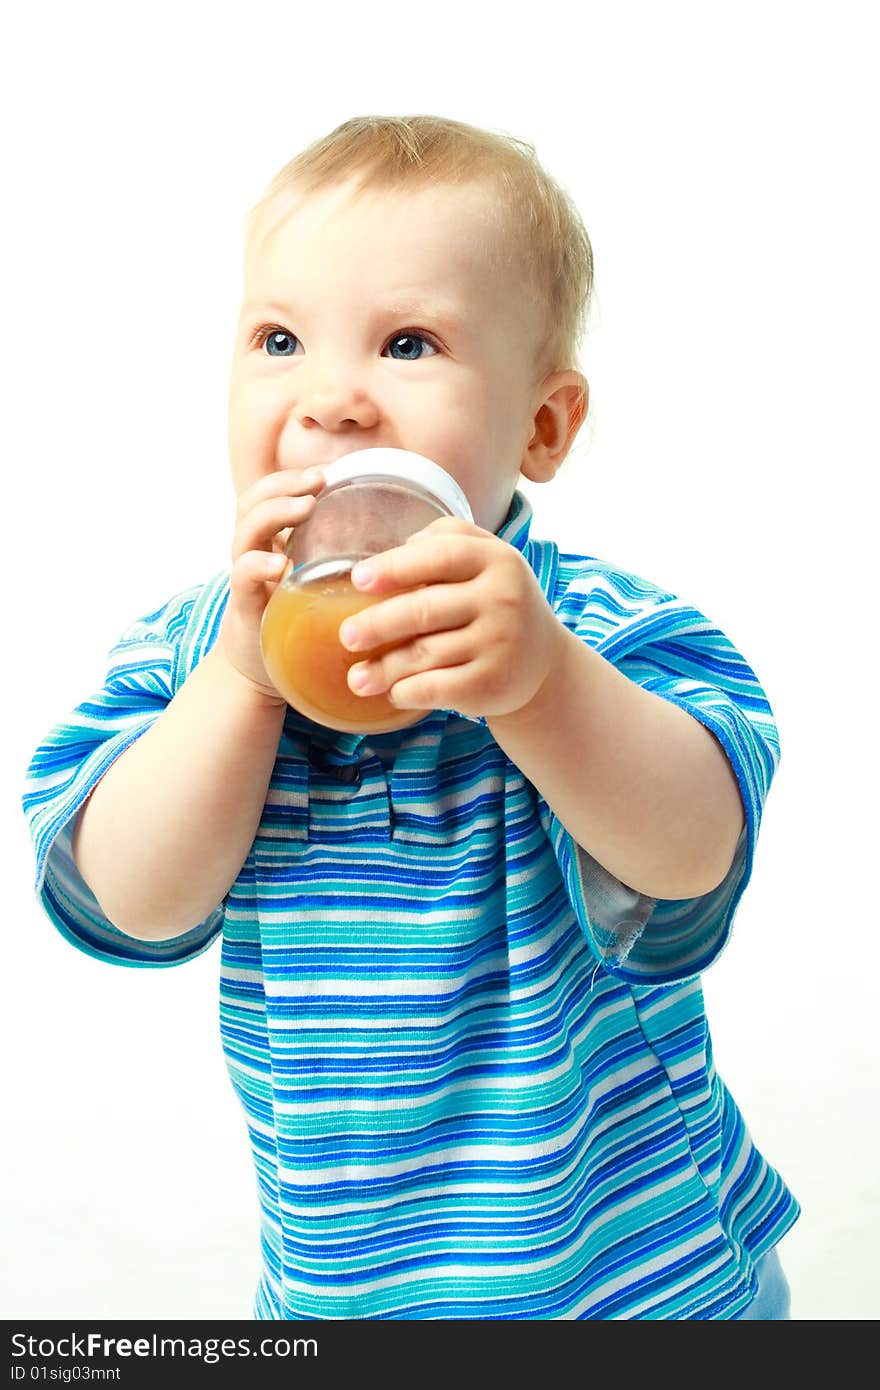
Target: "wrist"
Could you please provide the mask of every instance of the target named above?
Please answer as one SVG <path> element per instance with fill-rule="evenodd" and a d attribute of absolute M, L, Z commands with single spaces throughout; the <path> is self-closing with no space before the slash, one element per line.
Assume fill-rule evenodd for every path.
<path fill-rule="evenodd" d="M 539 684 L 527 701 L 520 707 L 504 714 L 489 716 L 487 722 L 491 731 L 513 732 L 541 725 L 555 717 L 554 713 L 559 707 L 560 694 L 570 677 L 572 644 L 580 646 L 578 639 L 552 614 L 548 654 L 545 664 L 545 672 Z"/>
<path fill-rule="evenodd" d="M 204 664 L 210 663 L 212 669 L 233 698 L 242 701 L 259 713 L 274 714 L 282 722 L 288 703 L 270 683 L 262 684 L 243 671 L 228 657 L 220 634 L 214 646 L 205 658 Z"/>

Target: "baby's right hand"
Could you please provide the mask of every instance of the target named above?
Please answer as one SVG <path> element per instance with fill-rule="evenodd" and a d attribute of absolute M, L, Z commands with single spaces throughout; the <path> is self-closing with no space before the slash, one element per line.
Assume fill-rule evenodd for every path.
<path fill-rule="evenodd" d="M 316 497 L 325 484 L 320 468 L 306 470 L 283 469 L 261 478 L 239 495 L 232 549 L 232 565 L 229 597 L 216 644 L 228 662 L 253 685 L 257 693 L 281 703 L 286 703 L 270 680 L 263 661 L 260 643 L 260 626 L 265 607 L 290 563 L 284 552 L 293 528 L 306 520 L 314 507 Z"/>

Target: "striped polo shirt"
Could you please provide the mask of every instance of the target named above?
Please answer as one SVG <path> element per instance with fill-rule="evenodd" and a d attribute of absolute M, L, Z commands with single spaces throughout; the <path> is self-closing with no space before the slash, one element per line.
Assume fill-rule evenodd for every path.
<path fill-rule="evenodd" d="M 336 734 L 288 710 L 261 820 L 247 859 L 225 898 L 199 927 L 171 940 L 134 940 L 111 925 L 72 863 L 70 835 L 74 816 L 113 759 L 150 727 L 216 639 L 230 587 L 228 571 L 175 597 L 129 628 L 110 653 L 106 683 L 49 732 L 30 763 L 23 802 L 36 850 L 36 889 L 50 921 L 77 948 L 115 965 L 166 966 L 185 962 L 221 940 L 220 1021 L 226 1064 L 249 1131 L 260 1201 L 262 1269 L 253 1307 L 257 1319 L 736 1319 L 755 1295 L 755 1263 L 793 1224 L 800 1208 L 782 1179 L 759 1152 L 714 1065 L 699 976 L 722 951 L 751 872 L 761 813 L 780 754 L 772 711 L 754 673 L 728 639 L 697 610 L 639 576 L 530 538 L 531 505 L 518 492 L 499 534 L 525 555 L 558 619 L 639 685 L 681 706 L 716 734 L 738 779 L 747 818 L 731 869 L 716 890 L 689 900 L 650 899 L 619 882 L 570 837 L 549 805 L 493 740 L 485 721 L 437 710 L 403 731 L 379 735 Z"/>

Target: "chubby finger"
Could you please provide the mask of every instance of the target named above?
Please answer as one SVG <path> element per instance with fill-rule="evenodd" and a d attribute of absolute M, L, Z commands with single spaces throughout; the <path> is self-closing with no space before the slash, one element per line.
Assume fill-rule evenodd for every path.
<path fill-rule="evenodd" d="M 450 631 L 433 633 L 398 646 L 380 656 L 355 663 L 349 669 L 347 677 L 350 688 L 358 695 L 373 695 L 388 692 L 395 686 L 413 676 L 466 664 L 473 659 L 473 638 L 468 629 L 456 629 Z"/>
<path fill-rule="evenodd" d="M 283 468 L 274 470 L 260 477 L 240 494 L 237 504 L 237 514 L 239 519 L 260 503 L 275 497 L 295 497 L 310 494 L 315 496 L 324 488 L 324 475 L 320 468 L 315 467 L 303 470 L 294 468 Z"/>
<path fill-rule="evenodd" d="M 440 534 L 469 534 L 485 538 L 490 537 L 494 534 L 479 527 L 475 523 L 459 517 L 444 516 L 438 518 L 410 536 L 407 541 L 413 541 Z"/>
<path fill-rule="evenodd" d="M 406 640 L 424 634 L 459 628 L 471 622 L 476 615 L 475 595 L 465 584 L 439 584 L 420 587 L 406 593 L 398 594 L 363 609 L 343 621 L 339 630 L 339 641 L 349 651 L 367 651 L 386 644 Z"/>
<path fill-rule="evenodd" d="M 452 531 L 434 531 L 429 527 L 426 532 L 418 533 L 402 545 L 375 555 L 355 565 L 350 573 L 355 589 L 371 593 L 386 593 L 394 590 L 444 582 L 466 581 L 475 577 L 488 563 L 490 556 L 487 546 L 505 544 L 487 533 Z"/>
<path fill-rule="evenodd" d="M 386 693 L 392 704 L 401 709 L 453 709 L 476 717 L 484 713 L 487 707 L 481 698 L 479 688 L 475 692 L 473 663 L 465 661 L 459 664 L 433 668 L 404 677 L 395 682 Z"/>
<path fill-rule="evenodd" d="M 283 549 L 292 530 L 306 521 L 314 508 L 317 499 L 311 494 L 295 496 L 283 495 L 265 499 L 257 503 L 239 519 L 233 538 L 232 553 L 234 561 L 244 554 L 252 551 L 272 549 L 274 540 L 278 539 L 278 549 Z"/>
<path fill-rule="evenodd" d="M 291 563 L 285 556 L 260 550 L 244 553 L 234 562 L 230 574 L 230 604 L 234 606 L 241 616 L 259 622 L 267 602 L 267 588 L 280 580 Z"/>

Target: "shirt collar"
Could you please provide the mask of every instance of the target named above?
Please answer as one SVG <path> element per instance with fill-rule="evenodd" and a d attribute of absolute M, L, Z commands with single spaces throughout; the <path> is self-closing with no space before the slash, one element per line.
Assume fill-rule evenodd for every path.
<path fill-rule="evenodd" d="M 506 518 L 496 533 L 499 538 L 507 541 L 522 553 L 527 550 L 529 543 L 529 534 L 533 513 L 532 505 L 523 493 L 514 492 Z"/>
<path fill-rule="evenodd" d="M 552 604 L 555 591 L 558 565 L 558 550 L 554 544 L 530 539 L 530 530 L 533 514 L 532 504 L 524 494 L 517 491 L 513 496 L 506 518 L 496 534 L 502 539 L 507 541 L 521 552 L 536 576 L 546 599 Z"/>

